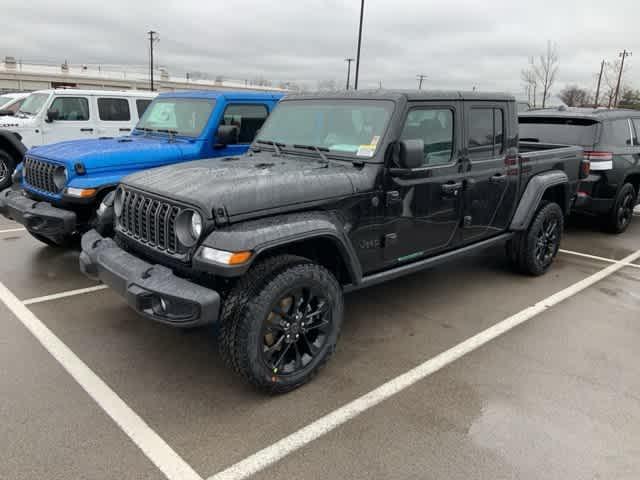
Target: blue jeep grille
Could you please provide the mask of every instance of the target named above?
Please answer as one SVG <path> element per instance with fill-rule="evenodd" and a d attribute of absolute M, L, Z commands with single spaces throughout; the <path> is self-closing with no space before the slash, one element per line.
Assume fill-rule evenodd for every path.
<path fill-rule="evenodd" d="M 25 158 L 24 173 L 24 178 L 26 183 L 37 189 L 50 193 L 55 194 L 59 193 L 59 189 L 55 185 L 53 178 L 54 172 L 58 166 L 57 165 L 27 157 Z"/>

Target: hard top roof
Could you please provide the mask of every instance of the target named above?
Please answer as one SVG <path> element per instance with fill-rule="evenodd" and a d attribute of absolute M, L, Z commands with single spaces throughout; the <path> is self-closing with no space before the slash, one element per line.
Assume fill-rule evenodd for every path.
<path fill-rule="evenodd" d="M 389 100 L 396 101 L 403 98 L 409 101 L 453 100 L 506 101 L 515 101 L 515 97 L 507 93 L 491 92 L 455 91 L 425 90 L 390 90 L 382 89 L 380 90 L 354 90 L 334 92 L 322 92 L 303 94 L 288 95 L 286 100 L 314 99 L 342 99 L 365 100 Z"/>
<path fill-rule="evenodd" d="M 176 98 L 209 99 L 223 98 L 227 100 L 237 101 L 250 99 L 251 100 L 278 100 L 284 96 L 283 94 L 279 93 L 257 92 L 246 91 L 208 90 L 190 90 L 186 91 L 162 92 L 159 97 Z"/>
<path fill-rule="evenodd" d="M 640 117 L 640 111 L 629 109 L 584 108 L 572 107 L 560 107 L 558 108 L 537 110 L 522 112 L 518 115 L 521 117 L 552 117 L 575 118 L 579 118 L 597 120 L 601 120 L 634 117 Z"/>
<path fill-rule="evenodd" d="M 76 95 L 99 96 L 118 96 L 146 98 L 152 98 L 157 96 L 157 92 L 153 92 L 144 90 L 93 90 L 69 88 L 58 88 L 56 89 L 47 89 L 35 91 L 31 93 L 42 93 L 49 94 L 54 93 L 57 95 L 67 95 L 72 96 Z"/>

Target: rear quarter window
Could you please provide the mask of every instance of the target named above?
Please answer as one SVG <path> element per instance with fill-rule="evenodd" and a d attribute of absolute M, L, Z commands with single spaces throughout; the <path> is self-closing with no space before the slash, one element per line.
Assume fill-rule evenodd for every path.
<path fill-rule="evenodd" d="M 597 141 L 599 123 L 596 119 L 556 117 L 531 117 L 521 116 L 519 119 L 519 133 L 520 141 L 530 141 L 542 143 L 573 145 L 577 145 L 591 148 Z"/>
<path fill-rule="evenodd" d="M 601 144 L 606 145 L 620 147 L 631 146 L 631 132 L 628 119 L 618 119 L 607 122 L 604 124 L 603 133 L 601 141 Z"/>

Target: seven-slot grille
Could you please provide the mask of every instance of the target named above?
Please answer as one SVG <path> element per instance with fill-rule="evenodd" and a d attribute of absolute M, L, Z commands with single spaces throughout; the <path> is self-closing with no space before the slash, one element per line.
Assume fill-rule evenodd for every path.
<path fill-rule="evenodd" d="M 55 194 L 59 193 L 59 189 L 55 185 L 53 178 L 54 172 L 58 166 L 57 165 L 27 157 L 26 156 L 24 170 L 24 176 L 26 183 L 40 190 Z"/>
<path fill-rule="evenodd" d="M 119 219 L 119 224 L 123 233 L 152 247 L 172 253 L 176 253 L 179 245 L 176 235 L 175 222 L 178 214 L 184 209 L 166 202 L 151 198 L 139 192 L 124 189 L 122 212 Z"/>

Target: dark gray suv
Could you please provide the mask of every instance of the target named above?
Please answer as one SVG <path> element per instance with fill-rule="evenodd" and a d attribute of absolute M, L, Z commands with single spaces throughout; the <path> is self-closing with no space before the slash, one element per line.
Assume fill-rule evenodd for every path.
<path fill-rule="evenodd" d="M 614 233 L 620 233 L 626 230 L 633 217 L 633 209 L 637 205 L 640 188 L 640 111 L 619 109 L 561 108 L 526 112 L 519 115 L 520 141 L 581 145 L 585 150 L 585 159 L 589 160 L 590 174 L 581 182 L 573 211 L 596 215 L 603 219 L 606 229 Z"/>

